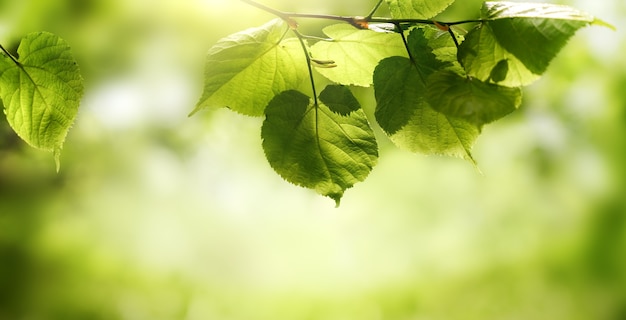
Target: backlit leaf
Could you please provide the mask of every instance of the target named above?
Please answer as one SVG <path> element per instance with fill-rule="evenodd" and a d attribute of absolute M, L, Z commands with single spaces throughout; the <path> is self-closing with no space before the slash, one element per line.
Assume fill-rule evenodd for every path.
<path fill-rule="evenodd" d="M 374 74 L 374 86 L 377 105 L 375 115 L 379 124 L 397 146 L 413 152 L 453 156 L 458 157 L 474 162 L 470 150 L 480 132 L 480 128 L 470 121 L 438 112 L 433 109 L 427 101 L 426 80 L 422 78 L 409 59 L 400 57 L 393 57 L 381 61 Z"/>
<path fill-rule="evenodd" d="M 492 122 L 501 118 L 517 109 L 521 103 L 521 90 L 518 88 L 511 88 L 483 82 L 477 79 L 461 77 L 453 72 L 447 71 L 434 73 L 428 80 L 427 92 L 427 99 L 430 105 L 436 110 L 446 115 L 459 118 L 465 119 L 475 124 L 479 127 L 485 124 Z"/>
<path fill-rule="evenodd" d="M 460 46 L 458 53 L 458 58 L 462 63 L 468 75 L 485 82 L 490 82 L 510 87 L 516 87 L 528 85 L 540 78 L 540 75 L 532 73 L 520 60 L 510 53 L 500 45 L 494 36 L 490 25 L 486 24 L 478 26 L 469 32 Z M 503 69 L 506 62 L 506 70 Z"/>
<path fill-rule="evenodd" d="M 361 30 L 347 24 L 339 24 L 326 27 L 323 31 L 333 41 L 319 41 L 311 47 L 313 57 L 317 59 L 334 61 L 335 68 L 316 68 L 319 73 L 334 82 L 345 85 L 370 86 L 372 82 L 372 74 L 378 62 L 384 58 L 392 56 L 407 56 L 406 50 L 399 34 L 395 33 L 382 33 L 369 30 Z"/>
<path fill-rule="evenodd" d="M 435 1 L 431 0 L 385 0 L 389 7 L 392 17 L 399 19 L 429 19 L 434 17 L 438 14 L 442 12 L 452 4 L 455 0 L 440 0 Z"/>
<path fill-rule="evenodd" d="M 8 122 L 17 134 L 30 145 L 41 150 L 54 152 L 58 170 L 59 163 L 58 158 L 67 134 L 75 119 L 83 92 L 83 80 L 76 62 L 67 43 L 57 36 L 46 32 L 39 32 L 30 34 L 23 38 L 17 51 L 19 58 L 15 61 L 5 54 L 0 54 L 0 96 L 3 102 Z"/>
<path fill-rule="evenodd" d="M 355 100 L 353 96 L 348 97 L 343 89 L 329 87 L 320 94 L 321 102 L 317 107 L 310 97 L 298 91 L 290 90 L 277 95 L 269 104 L 265 110 L 266 116 L 262 129 L 263 147 L 268 161 L 274 170 L 286 180 L 297 185 L 312 189 L 321 194 L 335 200 L 338 205 L 344 191 L 356 183 L 364 180 L 377 162 L 378 152 L 376 140 L 363 111 L 359 109 L 343 115 L 332 110 L 326 105 L 351 105 Z"/>
<path fill-rule="evenodd" d="M 281 19 L 275 19 L 260 27 L 246 30 L 232 35 L 221 40 L 209 50 L 206 61 L 205 72 L 205 82 L 203 94 L 194 111 L 211 107 L 226 107 L 243 114 L 254 116 L 262 116 L 264 109 L 271 99 L 282 91 L 298 88 L 307 78 L 306 58 L 299 42 L 295 39 L 282 40 L 289 28 Z"/>
<path fill-rule="evenodd" d="M 572 36 L 581 28 L 592 24 L 613 27 L 608 24 L 588 14 L 567 6 L 537 3 L 491 2 L 486 2 L 483 7 L 482 14 L 486 25 L 479 25 L 468 34 L 459 52 L 459 59 L 466 68 L 468 73 L 484 81 L 490 81 L 511 87 L 529 84 L 545 72 L 549 64 Z M 504 61 L 506 61 L 507 73 L 504 73 Z"/>

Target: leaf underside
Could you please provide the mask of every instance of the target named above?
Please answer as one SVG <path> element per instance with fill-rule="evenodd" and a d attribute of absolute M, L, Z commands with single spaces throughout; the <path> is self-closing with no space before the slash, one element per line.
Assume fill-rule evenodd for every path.
<path fill-rule="evenodd" d="M 19 56 L 17 63 L 10 57 L 3 54 L 0 58 L 0 96 L 3 101 L 8 122 L 15 132 L 28 144 L 38 149 L 54 152 L 58 167 L 58 158 L 67 134 L 76 117 L 80 101 L 83 94 L 83 80 L 76 62 L 67 43 L 57 36 L 46 32 L 30 33 L 23 38 L 17 51 Z"/>

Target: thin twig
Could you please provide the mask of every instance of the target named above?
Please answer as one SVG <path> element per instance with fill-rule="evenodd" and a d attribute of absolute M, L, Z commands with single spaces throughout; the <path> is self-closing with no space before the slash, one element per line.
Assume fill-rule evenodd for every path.
<path fill-rule="evenodd" d="M 13 55 L 8 52 L 2 45 L 0 45 L 0 49 L 13 61 L 16 65 L 21 66 L 21 63 L 17 61 Z"/>
<path fill-rule="evenodd" d="M 375 7 L 372 10 L 366 17 L 366 19 L 371 19 L 375 13 L 377 11 L 384 1 L 385 0 L 379 0 L 379 1 Z"/>
<path fill-rule="evenodd" d="M 318 106 L 317 93 L 316 87 L 315 84 L 311 58 L 308 48 L 304 40 L 304 36 L 299 32 L 296 30 L 292 30 L 299 40 L 300 43 L 305 54 L 308 69 L 311 86 L 314 102 L 316 107 Z"/>
<path fill-rule="evenodd" d="M 378 23 L 407 24 L 411 25 L 416 24 L 420 24 L 433 25 L 437 23 L 450 26 L 455 25 L 471 23 L 479 23 L 486 21 L 481 19 L 475 20 L 467 20 L 451 22 L 445 22 L 423 19 L 398 19 L 383 17 L 373 17 L 373 15 L 384 1 L 380 0 L 379 2 L 369 15 L 365 17 L 343 16 L 336 15 L 322 14 L 296 13 L 282 11 L 274 9 L 252 0 L 241 0 L 241 1 L 260 9 L 272 14 L 286 21 L 291 21 L 292 18 L 298 18 L 317 19 L 341 21 L 354 25 L 356 21 L 369 23 L 370 22 Z"/>

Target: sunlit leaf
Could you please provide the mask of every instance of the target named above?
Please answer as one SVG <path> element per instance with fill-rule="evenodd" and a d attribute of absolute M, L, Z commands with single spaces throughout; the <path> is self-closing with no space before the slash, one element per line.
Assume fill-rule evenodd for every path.
<path fill-rule="evenodd" d="M 540 78 L 540 75 L 532 73 L 520 60 L 510 53 L 500 45 L 494 36 L 490 25 L 486 24 L 478 26 L 469 32 L 460 46 L 458 53 L 458 58 L 462 63 L 468 75 L 485 82 L 490 82 L 510 87 L 516 87 L 528 85 Z"/>
<path fill-rule="evenodd" d="M 300 92 L 292 90 L 281 93 L 270 102 L 265 111 L 266 117 L 262 128 L 263 148 L 269 163 L 276 172 L 286 180 L 297 185 L 312 189 L 321 194 L 330 197 L 338 204 L 345 190 L 366 178 L 377 161 L 378 155 L 377 143 L 364 113 L 360 108 L 344 115 L 328 106 L 352 105 L 355 100 L 353 96 L 347 96 L 345 90 L 330 87 L 321 93 L 320 98 L 321 102 L 317 107 L 310 97 Z"/>
<path fill-rule="evenodd" d="M 232 35 L 221 40 L 209 50 L 207 57 L 204 76 L 205 82 L 203 94 L 194 111 L 210 107 L 226 107 L 243 114 L 262 117 L 264 109 L 270 100 L 280 92 L 291 89 L 297 89 L 307 78 L 306 59 L 300 44 L 296 39 L 282 40 L 289 27 L 281 19 L 275 19 L 260 27 L 246 30 Z"/>
<path fill-rule="evenodd" d="M 430 105 L 436 110 L 446 115 L 467 120 L 475 124 L 479 127 L 485 124 L 492 122 L 501 118 L 517 109 L 521 103 L 521 90 L 518 88 L 511 88 L 483 82 L 477 79 L 460 77 L 460 76 L 450 71 L 436 72 L 428 79 L 427 94 L 427 99 Z"/>
<path fill-rule="evenodd" d="M 427 100 L 426 82 L 409 59 L 400 57 L 393 57 L 381 61 L 374 74 L 374 84 L 377 106 L 375 115 L 379 124 L 397 146 L 413 152 L 453 156 L 462 158 L 474 162 L 470 150 L 480 132 L 479 127 L 470 121 L 464 119 L 443 114 L 432 109 Z"/>
<path fill-rule="evenodd" d="M 339 24 L 326 27 L 323 31 L 333 41 L 321 41 L 313 45 L 311 49 L 314 58 L 334 61 L 335 68 L 318 68 L 317 71 L 332 81 L 344 85 L 370 86 L 372 82 L 372 74 L 379 61 L 390 56 L 407 56 L 406 50 L 400 36 L 396 33 L 382 33 L 369 30 L 361 30 L 347 24 Z"/>
<path fill-rule="evenodd" d="M 385 0 L 389 7 L 392 16 L 397 19 L 429 19 L 434 17 L 438 14 L 442 12 L 452 4 L 456 0 L 443 0 L 439 1 L 427 0 Z"/>
<path fill-rule="evenodd" d="M 486 2 L 483 7 L 482 14 L 486 25 L 479 25 L 468 34 L 465 42 L 461 46 L 459 57 L 467 69 L 468 73 L 484 81 L 488 80 L 509 86 L 519 86 L 529 84 L 545 72 L 549 64 L 572 36 L 581 28 L 592 24 L 610 26 L 606 23 L 574 8 L 560 5 L 536 3 Z M 505 62 L 508 70 L 504 73 Z"/>
<path fill-rule="evenodd" d="M 471 150 L 480 132 L 480 128 L 474 124 L 464 119 L 448 116 L 438 112 L 429 107 L 423 103 L 420 108 L 417 108 L 405 126 L 389 138 L 398 146 L 409 151 L 431 155 L 442 155 L 456 157 L 466 160 L 473 164 L 477 164 L 471 154 Z"/>
<path fill-rule="evenodd" d="M 18 135 L 31 146 L 42 150 L 54 152 L 58 167 L 58 157 L 68 132 L 75 119 L 83 92 L 83 81 L 77 64 L 67 43 L 57 36 L 46 32 L 39 32 L 30 34 L 23 38 L 17 51 L 19 59 L 15 60 L 5 54 L 0 54 L 0 95 L 3 101 L 8 122 Z"/>

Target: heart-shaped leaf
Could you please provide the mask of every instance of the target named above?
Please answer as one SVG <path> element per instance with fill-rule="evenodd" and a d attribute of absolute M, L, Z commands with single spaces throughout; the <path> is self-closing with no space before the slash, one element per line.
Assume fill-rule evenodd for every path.
<path fill-rule="evenodd" d="M 205 82 L 203 94 L 192 114 L 204 108 L 215 107 L 227 107 L 242 114 L 254 116 L 262 116 L 265 108 L 271 99 L 282 91 L 298 88 L 306 78 L 308 74 L 305 57 L 300 44 L 296 39 L 282 40 L 289 27 L 281 19 L 275 19 L 260 27 L 248 29 L 234 34 L 221 40 L 209 50 L 206 60 L 205 71 Z"/>
<path fill-rule="evenodd" d="M 268 161 L 274 170 L 287 181 L 311 189 L 336 201 L 338 205 L 345 190 L 356 183 L 364 180 L 377 162 L 378 150 L 375 136 L 361 108 L 344 115 L 345 108 L 341 107 L 338 113 L 335 107 L 339 105 L 352 105 L 356 100 L 342 89 L 337 89 L 330 86 L 320 94 L 321 103 L 316 105 L 312 99 L 301 92 L 292 90 L 281 93 L 272 100 L 265 110 L 266 116 L 262 129 L 263 147 Z M 347 101 L 340 102 L 343 98 Z"/>
<path fill-rule="evenodd" d="M 68 132 L 75 119 L 83 92 L 83 80 L 80 74 L 79 68 L 72 54 L 69 46 L 64 40 L 53 34 L 45 32 L 39 32 L 30 34 L 23 38 L 17 51 L 19 58 L 15 58 L 5 51 L 0 57 L 0 96 L 3 101 L 8 122 L 16 133 L 27 143 L 36 148 L 54 153 L 58 171 L 59 163 L 59 155 Z"/>

